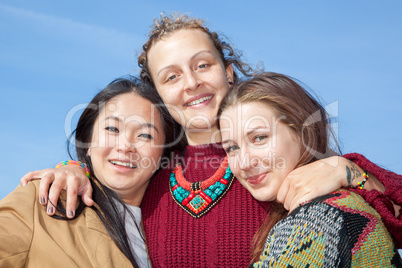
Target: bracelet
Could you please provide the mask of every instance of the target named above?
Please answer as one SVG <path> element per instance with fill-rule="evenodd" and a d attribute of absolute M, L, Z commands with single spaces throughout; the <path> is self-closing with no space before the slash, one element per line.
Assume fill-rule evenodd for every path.
<path fill-rule="evenodd" d="M 81 166 L 84 170 L 86 175 L 89 179 L 91 178 L 89 169 L 87 168 L 85 164 L 79 161 L 71 160 L 67 160 L 69 161 L 63 161 L 56 165 L 55 168 L 57 168 L 68 165 L 74 165 Z"/>
<path fill-rule="evenodd" d="M 366 170 L 363 174 L 364 179 L 360 182 L 357 183 L 357 186 L 350 186 L 350 188 L 356 189 L 356 188 L 360 189 L 364 189 L 363 188 L 365 184 L 369 178 L 368 173 L 367 175 L 367 171 Z"/>

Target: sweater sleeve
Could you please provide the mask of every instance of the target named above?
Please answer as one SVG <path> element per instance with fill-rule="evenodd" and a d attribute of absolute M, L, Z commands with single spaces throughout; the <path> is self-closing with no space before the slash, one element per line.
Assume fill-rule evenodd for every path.
<path fill-rule="evenodd" d="M 364 202 L 362 198 L 355 194 L 351 194 L 347 191 L 343 190 L 320 197 L 294 210 L 284 219 L 276 224 L 269 234 L 259 262 L 254 263 L 253 267 L 372 267 L 398 267 L 402 263 L 389 234 L 380 220 L 378 213 Z"/>
<path fill-rule="evenodd" d="M 0 267 L 24 267 L 28 256 L 33 234 L 33 215 L 34 209 L 33 207 L 37 201 L 36 187 L 35 187 L 34 183 L 29 183 L 23 187 L 19 186 L 12 192 L 10 194 L 0 201 Z"/>
<path fill-rule="evenodd" d="M 296 209 L 292 211 L 288 217 L 277 223 L 268 236 L 266 243 L 259 262 L 254 263 L 252 267 L 307 267 L 311 266 L 318 267 L 323 267 L 326 265 L 329 267 L 351 267 L 352 258 L 351 249 L 347 233 L 340 214 L 338 210 L 334 208 L 330 208 L 326 205 L 321 203 L 312 202 Z"/>
<path fill-rule="evenodd" d="M 402 196 L 401 192 L 402 186 L 402 176 L 378 166 L 360 154 L 355 153 L 351 153 L 343 156 L 344 157 L 376 176 L 381 183 L 385 186 L 385 190 L 384 194 L 376 190 L 368 191 L 361 189 L 355 189 L 352 191 L 356 192 L 364 198 L 371 206 L 375 208 L 380 215 L 386 227 L 393 238 L 397 248 L 402 248 L 402 209 L 400 209 L 398 218 L 395 214 L 394 208 L 391 201 L 402 208 Z"/>

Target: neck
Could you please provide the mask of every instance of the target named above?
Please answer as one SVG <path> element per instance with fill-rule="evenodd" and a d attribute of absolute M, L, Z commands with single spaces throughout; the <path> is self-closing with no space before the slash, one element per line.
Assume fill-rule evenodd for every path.
<path fill-rule="evenodd" d="M 141 199 L 133 198 L 135 199 L 131 198 L 126 198 L 122 197 L 122 199 L 124 202 L 125 203 L 132 206 L 139 207 L 140 207 L 140 206 L 142 199 L 141 197 Z"/>
<path fill-rule="evenodd" d="M 125 203 L 132 206 L 140 207 L 146 189 L 149 183 L 149 182 L 135 191 L 131 190 L 124 191 L 116 191 L 124 202 Z"/>
<path fill-rule="evenodd" d="M 204 144 L 217 143 L 222 141 L 220 131 L 215 127 L 207 131 L 200 131 L 189 129 L 188 128 L 185 132 L 188 144 L 191 145 L 200 145 Z"/>

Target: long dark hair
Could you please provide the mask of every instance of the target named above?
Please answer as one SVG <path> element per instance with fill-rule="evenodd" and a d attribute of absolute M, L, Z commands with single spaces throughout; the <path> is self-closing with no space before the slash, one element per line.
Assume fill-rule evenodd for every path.
<path fill-rule="evenodd" d="M 259 102 L 267 104 L 274 109 L 283 123 L 290 127 L 302 143 L 301 150 L 301 156 L 296 167 L 299 167 L 323 158 L 341 153 L 330 126 L 327 113 L 322 105 L 309 93 L 300 85 L 289 77 L 281 74 L 269 72 L 265 72 L 256 75 L 252 78 L 239 83 L 226 97 L 221 104 L 218 116 L 226 109 L 232 106 L 242 103 Z M 253 240 L 252 247 L 252 262 L 257 262 L 264 248 L 265 242 L 269 232 L 275 224 L 286 216 L 287 212 L 281 203 L 273 203 L 270 212 L 265 221 L 256 233 Z M 333 144 L 330 143 L 331 137 Z"/>
<path fill-rule="evenodd" d="M 73 160 L 73 150 L 76 153 L 78 160 L 86 164 L 90 171 L 91 177 L 90 181 L 93 189 L 93 199 L 95 203 L 92 208 L 100 218 L 114 242 L 123 253 L 130 261 L 134 267 L 138 266 L 132 252 L 125 226 L 125 218 L 128 214 L 135 222 L 135 217 L 127 207 L 119 195 L 102 184 L 95 176 L 91 160 L 87 153 L 89 147 L 91 142 L 94 125 L 96 120 L 106 104 L 109 101 L 113 98 L 126 93 L 133 93 L 148 100 L 155 105 L 160 115 L 165 137 L 165 144 L 174 144 L 175 137 L 179 128 L 178 124 L 170 116 L 158 94 L 154 91 L 149 83 L 144 83 L 132 77 L 120 78 L 113 81 L 104 89 L 97 94 L 88 105 L 80 117 L 75 130 L 71 135 L 70 138 L 74 137 L 74 146 L 68 141 L 68 153 Z M 67 220 L 64 207 L 60 199 L 56 208 L 62 216 L 55 217 Z M 85 206 L 80 199 L 74 218 L 78 217 L 82 212 Z M 163 157 L 167 157 L 170 151 L 169 147 L 164 149 Z M 120 207 L 124 208 L 122 212 Z M 136 227 L 140 230 L 140 226 Z"/>

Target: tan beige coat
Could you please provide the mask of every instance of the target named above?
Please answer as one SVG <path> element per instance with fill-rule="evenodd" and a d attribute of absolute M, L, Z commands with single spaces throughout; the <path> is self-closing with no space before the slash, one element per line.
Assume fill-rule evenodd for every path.
<path fill-rule="evenodd" d="M 94 211 L 90 208 L 85 208 L 82 214 L 76 219 L 69 221 L 53 219 L 47 215 L 44 207 L 39 204 L 38 197 L 39 181 L 33 181 L 23 187 L 19 187 L 0 202 L 0 267 L 98 267 L 132 267 L 130 262 L 117 247 L 108 234 L 102 223 Z"/>

